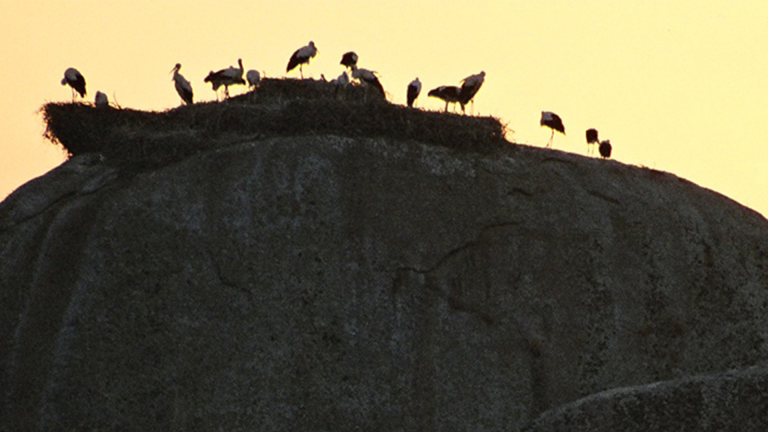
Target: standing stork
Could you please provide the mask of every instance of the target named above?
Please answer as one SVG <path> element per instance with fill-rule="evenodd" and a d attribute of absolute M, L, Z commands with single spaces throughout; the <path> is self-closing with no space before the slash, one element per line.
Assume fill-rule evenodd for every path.
<path fill-rule="evenodd" d="M 109 106 L 108 99 L 107 95 L 101 92 L 102 91 L 97 91 L 95 95 L 95 99 L 94 103 L 96 108 L 105 108 Z"/>
<path fill-rule="evenodd" d="M 474 107 L 473 98 L 479 90 L 484 82 L 485 72 L 481 71 L 480 73 L 468 76 L 462 82 L 459 100 L 463 112 L 465 107 L 471 100 Z"/>
<path fill-rule="evenodd" d="M 414 103 L 416 99 L 419 95 L 421 90 L 422 85 L 418 77 L 410 82 L 407 88 L 407 105 L 412 108 Z"/>
<path fill-rule="evenodd" d="M 193 91 L 190 82 L 182 75 L 179 72 L 181 65 L 180 63 L 177 63 L 172 70 L 173 74 L 172 80 L 175 82 L 174 86 L 183 103 L 189 105 L 193 104 Z"/>
<path fill-rule="evenodd" d="M 562 119 L 556 114 L 552 112 L 546 111 L 542 111 L 541 116 L 540 125 L 549 127 L 552 131 L 551 136 L 546 146 L 547 147 L 551 147 L 552 142 L 555 130 L 565 135 L 565 128 L 563 124 Z"/>
<path fill-rule="evenodd" d="M 219 87 L 223 85 L 225 88 L 225 97 L 229 98 L 228 86 L 238 84 L 245 85 L 245 82 L 242 77 L 244 70 L 242 60 L 238 59 L 239 68 L 235 68 L 231 66 L 228 68 L 220 70 L 216 72 L 210 72 L 203 82 L 210 82 L 214 91 L 217 91 Z"/>
<path fill-rule="evenodd" d="M 598 132 L 595 128 L 591 128 L 586 130 L 586 140 L 588 147 L 588 155 L 590 155 L 594 149 L 592 146 L 594 144 L 598 144 L 600 143 L 598 137 Z"/>
<path fill-rule="evenodd" d="M 599 143 L 599 151 L 602 158 L 607 159 L 611 157 L 612 150 L 612 146 L 610 142 L 610 140 L 605 140 Z"/>
<path fill-rule="evenodd" d="M 354 65 L 355 66 L 357 65 L 358 57 L 358 56 L 355 52 L 351 51 L 350 51 L 343 54 L 340 64 L 345 66 L 347 68 L 352 69 Z"/>
<path fill-rule="evenodd" d="M 84 78 L 80 72 L 76 69 L 71 67 L 65 70 L 64 76 L 60 83 L 63 85 L 69 85 L 72 90 L 72 100 L 74 103 L 75 97 L 75 90 L 79 94 L 81 98 L 84 98 L 86 94 L 86 83 Z"/>
<path fill-rule="evenodd" d="M 246 78 L 247 80 L 250 88 L 254 88 L 258 87 L 259 83 L 260 83 L 261 77 L 260 73 L 256 70 L 252 70 L 247 71 Z"/>
<path fill-rule="evenodd" d="M 386 98 L 385 92 L 378 78 L 374 72 L 363 68 L 358 68 L 355 64 L 352 67 L 352 78 L 357 79 L 361 82 L 376 89 L 380 93 L 382 97 Z"/>
<path fill-rule="evenodd" d="M 448 104 L 451 103 L 456 103 L 460 101 L 460 88 L 456 86 L 440 86 L 436 88 L 429 91 L 428 94 L 429 97 L 435 97 L 440 99 L 446 102 L 445 108 L 445 112 L 447 112 Z"/>
<path fill-rule="evenodd" d="M 303 80 L 303 64 L 309 64 L 310 59 L 314 57 L 318 51 L 313 41 L 310 41 L 308 45 L 302 47 L 295 51 L 289 60 L 286 70 L 286 74 L 298 66 L 300 70 L 301 77 Z"/>

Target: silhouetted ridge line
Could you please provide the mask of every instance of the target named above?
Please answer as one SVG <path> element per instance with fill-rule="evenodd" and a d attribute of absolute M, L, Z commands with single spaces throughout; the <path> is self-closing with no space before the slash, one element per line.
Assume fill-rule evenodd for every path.
<path fill-rule="evenodd" d="M 348 86 L 340 91 L 333 83 L 311 80 L 263 79 L 257 90 L 220 102 L 212 102 L 187 105 L 161 112 L 152 112 L 127 109 L 97 109 L 90 105 L 78 103 L 48 103 L 41 108 L 47 126 L 44 137 L 63 146 L 71 156 L 87 153 L 99 153 L 112 165 L 146 168 L 167 164 L 200 152 L 241 142 L 246 139 L 313 134 L 329 134 L 354 137 L 381 137 L 434 144 L 462 151 L 487 152 L 507 146 L 504 127 L 498 119 L 491 117 L 473 117 L 410 109 L 375 98 L 365 98 L 365 91 L 374 91 L 363 86 Z"/>

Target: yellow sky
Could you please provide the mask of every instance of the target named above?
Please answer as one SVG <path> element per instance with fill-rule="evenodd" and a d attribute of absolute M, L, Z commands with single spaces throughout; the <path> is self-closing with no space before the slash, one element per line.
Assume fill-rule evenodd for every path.
<path fill-rule="evenodd" d="M 356 50 L 360 66 L 378 71 L 393 103 L 404 103 L 406 85 L 418 75 L 425 89 L 416 104 L 426 109 L 441 109 L 443 104 L 426 96 L 426 91 L 437 86 L 455 84 L 470 74 L 486 71 L 486 82 L 475 99 L 475 113 L 497 116 L 513 130 L 510 140 L 543 147 L 550 133 L 538 125 L 541 110 L 551 110 L 562 116 L 568 136 L 555 136 L 554 148 L 585 155 L 584 129 L 594 127 L 613 143 L 615 160 L 667 171 L 724 194 L 768 215 L 768 171 L 762 167 L 768 159 L 768 49 L 768 3 L 763 0 L 710 1 L 660 0 L 633 1 L 597 0 L 569 1 L 242 1 L 154 0 L 30 1 L 0 0 L 0 53 L 4 62 L 0 72 L 0 200 L 30 178 L 43 174 L 65 160 L 61 151 L 41 137 L 44 126 L 36 110 L 47 101 L 69 101 L 71 91 L 59 84 L 64 70 L 72 65 L 84 73 L 90 102 L 98 89 L 127 108 L 161 110 L 179 104 L 169 72 L 177 61 L 183 64 L 181 72 L 192 82 L 196 100 L 214 100 L 214 92 L 201 81 L 208 71 L 234 65 L 241 56 L 246 69 L 256 68 L 271 77 L 283 77 L 290 53 L 313 39 L 320 51 L 305 71 L 306 76 L 334 78 L 343 70 L 339 63 L 342 52 Z M 245 91 L 234 87 L 233 95 Z"/>

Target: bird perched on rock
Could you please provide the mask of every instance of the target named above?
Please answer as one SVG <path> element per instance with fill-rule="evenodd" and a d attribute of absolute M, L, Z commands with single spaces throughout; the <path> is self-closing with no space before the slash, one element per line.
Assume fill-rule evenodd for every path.
<path fill-rule="evenodd" d="M 350 84 L 349 77 L 346 71 L 343 71 L 338 77 L 331 80 L 330 83 L 342 86 L 345 86 Z"/>
<path fill-rule="evenodd" d="M 416 99 L 419 95 L 421 90 L 422 85 L 418 77 L 409 83 L 407 90 L 407 103 L 408 107 L 412 107 Z"/>
<path fill-rule="evenodd" d="M 60 83 L 63 85 L 69 85 L 72 90 L 72 100 L 74 103 L 75 97 L 75 91 L 79 94 L 81 98 L 84 98 L 86 94 L 86 83 L 84 78 L 80 72 L 76 69 L 70 67 L 65 70 L 64 76 Z"/>
<path fill-rule="evenodd" d="M 352 67 L 357 65 L 358 57 L 358 56 L 355 52 L 351 51 L 350 51 L 343 54 L 340 64 L 350 69 L 352 69 Z"/>
<path fill-rule="evenodd" d="M 588 147 L 588 155 L 590 154 L 593 149 L 592 145 L 595 144 L 599 144 L 598 133 L 597 129 L 591 128 L 586 130 L 586 140 Z"/>
<path fill-rule="evenodd" d="M 435 97 L 440 99 L 446 102 L 445 108 L 445 112 L 447 112 L 448 104 L 451 103 L 456 103 L 460 101 L 460 88 L 456 86 L 440 86 L 433 89 L 428 92 L 428 97 Z"/>
<path fill-rule="evenodd" d="M 302 47 L 295 51 L 289 60 L 286 70 L 286 74 L 287 73 L 299 66 L 300 70 L 301 77 L 303 80 L 303 64 L 308 64 L 311 58 L 315 56 L 318 51 L 313 41 L 310 41 L 308 45 Z"/>
<path fill-rule="evenodd" d="M 562 119 L 556 114 L 552 112 L 546 111 L 542 111 L 541 116 L 540 125 L 549 127 L 552 131 L 551 136 L 546 146 L 547 147 L 551 147 L 552 142 L 555 130 L 565 135 L 565 128 L 563 124 Z"/>
<path fill-rule="evenodd" d="M 95 107 L 100 108 L 108 107 L 109 105 L 108 99 L 106 94 L 102 93 L 101 91 L 97 91 L 95 95 Z"/>
<path fill-rule="evenodd" d="M 481 71 L 480 73 L 468 76 L 462 82 L 459 100 L 463 112 L 465 105 L 472 101 L 474 97 L 481 87 L 484 82 L 485 72 Z"/>
<path fill-rule="evenodd" d="M 249 70 L 246 74 L 246 77 L 248 84 L 250 88 L 254 88 L 258 86 L 260 82 L 261 78 L 261 74 L 256 70 L 251 69 L 253 70 Z"/>
<path fill-rule="evenodd" d="M 173 74 L 172 80 L 175 82 L 174 86 L 183 103 L 188 104 L 193 104 L 193 91 L 190 83 L 184 76 L 179 73 L 181 67 L 181 63 L 177 63 L 172 70 Z"/>
<path fill-rule="evenodd" d="M 346 89 L 350 84 L 349 76 L 345 69 L 338 77 L 331 80 L 330 83 L 335 85 L 334 93 L 334 97 L 338 97 L 340 91 L 346 91 Z"/>
<path fill-rule="evenodd" d="M 238 59 L 239 68 L 230 67 L 214 72 L 212 70 L 204 80 L 204 82 L 210 82 L 214 91 L 217 91 L 219 87 L 223 85 L 225 88 L 225 97 L 229 98 L 228 86 L 238 84 L 245 85 L 245 82 L 242 77 L 244 70 L 242 60 Z"/>
<path fill-rule="evenodd" d="M 601 157 L 607 159 L 611 157 L 612 150 L 612 146 L 610 142 L 610 140 L 605 140 L 601 142 L 600 141 L 599 150 Z"/>
<path fill-rule="evenodd" d="M 386 98 L 385 92 L 378 78 L 374 72 L 370 70 L 362 68 L 358 68 L 355 64 L 352 68 L 352 78 L 357 79 L 362 83 L 366 85 L 370 86 L 376 89 L 380 93 L 382 97 Z"/>

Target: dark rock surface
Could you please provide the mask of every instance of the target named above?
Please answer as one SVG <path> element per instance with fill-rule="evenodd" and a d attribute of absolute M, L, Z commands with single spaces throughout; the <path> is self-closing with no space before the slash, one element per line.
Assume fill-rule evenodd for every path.
<path fill-rule="evenodd" d="M 633 387 L 608 390 L 553 409 L 541 415 L 525 432 L 544 431 L 548 432 L 559 431 L 576 432 L 580 431 L 599 432 L 620 431 L 624 432 L 673 431 L 717 432 L 722 431 L 764 431 L 768 420 L 768 400 L 765 396 L 768 389 L 768 370 L 763 366 L 719 374 L 688 377 Z"/>
<path fill-rule="evenodd" d="M 768 389 L 763 365 L 768 357 L 768 224 L 762 216 L 724 197 L 666 173 L 552 151 L 514 146 L 505 154 L 478 155 L 410 142 L 321 135 L 257 140 L 206 152 L 165 167 L 128 175 L 104 164 L 96 155 L 77 156 L 50 173 L 24 186 L 0 204 L 0 415 L 3 430 L 253 431 L 257 430 L 508 431 L 521 430 L 763 430 Z"/>

